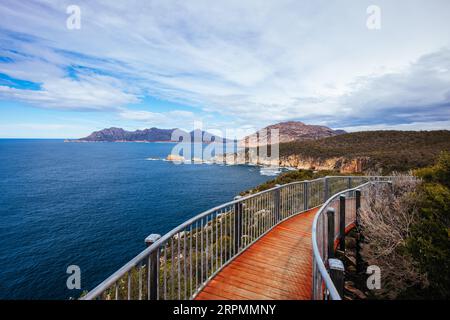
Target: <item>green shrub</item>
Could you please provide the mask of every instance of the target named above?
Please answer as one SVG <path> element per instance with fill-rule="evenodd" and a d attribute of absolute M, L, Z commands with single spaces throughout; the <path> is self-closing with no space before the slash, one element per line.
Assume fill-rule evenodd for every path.
<path fill-rule="evenodd" d="M 381 171 L 384 175 L 394 171 L 399 171 L 403 172 L 432 165 L 442 150 L 450 151 L 450 131 L 445 130 L 435 131 L 394 131 L 371 131 L 350 133 L 316 140 L 304 141 L 297 141 L 280 144 L 279 149 L 280 157 L 286 157 L 292 155 L 299 155 L 306 158 L 321 160 L 334 157 L 342 157 L 350 159 L 357 157 L 368 157 L 370 160 L 366 169 L 367 170 Z"/>
<path fill-rule="evenodd" d="M 450 240 L 449 236 L 450 220 L 450 191 L 449 187 L 450 169 L 450 153 L 443 152 L 434 166 L 427 168 L 416 170 L 414 173 L 424 181 L 418 193 L 420 202 L 419 219 L 412 229 L 412 235 L 408 243 L 408 247 L 415 260 L 418 261 L 421 270 L 427 273 L 428 279 L 430 284 L 427 294 L 427 298 L 437 298 L 446 299 L 450 298 Z"/>

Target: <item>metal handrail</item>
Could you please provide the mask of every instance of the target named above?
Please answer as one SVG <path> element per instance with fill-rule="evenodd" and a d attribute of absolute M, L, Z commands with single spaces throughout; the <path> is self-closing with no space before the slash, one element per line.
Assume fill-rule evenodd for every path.
<path fill-rule="evenodd" d="M 236 199 L 203 212 L 174 228 L 144 250 L 80 299 L 192 299 L 213 276 L 248 247 L 281 222 L 295 215 L 320 205 L 327 200 L 329 195 L 357 184 L 381 177 L 357 176 L 330 176 L 307 181 L 296 181 Z"/>
<path fill-rule="evenodd" d="M 343 194 L 347 200 L 356 201 L 354 194 L 357 191 L 363 191 L 367 188 L 375 183 L 382 183 L 391 182 L 394 177 L 379 177 L 356 187 L 347 189 L 339 192 L 330 197 L 320 208 L 316 214 L 313 221 L 311 239 L 312 237 L 313 257 L 313 282 L 312 286 L 313 290 L 313 299 L 321 299 L 342 300 L 335 285 L 332 280 L 325 264 L 326 258 L 325 242 L 330 240 L 324 238 L 328 236 L 323 232 L 319 235 L 320 231 L 318 229 L 319 220 L 322 219 L 322 229 L 325 229 L 325 214 L 327 210 L 333 207 L 332 203 L 337 201 Z M 357 208 L 356 203 L 353 203 L 352 213 L 355 214 L 350 221 L 345 221 L 345 227 L 355 222 L 357 215 Z M 341 237 L 338 227 L 333 240 Z M 341 212 L 339 212 L 339 208 L 337 208 L 337 219 L 339 222 Z M 318 240 L 320 240 L 322 245 L 322 253 L 320 250 Z"/>

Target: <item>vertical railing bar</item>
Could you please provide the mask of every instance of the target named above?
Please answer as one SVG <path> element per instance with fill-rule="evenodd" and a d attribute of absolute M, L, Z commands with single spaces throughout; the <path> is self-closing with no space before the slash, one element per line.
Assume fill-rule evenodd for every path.
<path fill-rule="evenodd" d="M 175 288 L 174 279 L 174 269 L 175 265 L 174 254 L 174 239 L 172 235 L 171 240 L 171 261 L 172 259 L 171 266 L 171 286 L 170 290 L 171 292 L 170 299 L 173 300 L 174 300 L 174 286 Z"/>
<path fill-rule="evenodd" d="M 216 249 L 216 266 L 215 270 L 217 270 L 219 267 L 218 253 L 219 247 L 219 235 L 218 216 L 218 212 L 216 212 L 216 218 L 215 216 L 216 226 L 216 231 L 215 229 L 216 237 L 216 241 L 215 245 Z"/>
<path fill-rule="evenodd" d="M 127 274 L 127 300 L 131 300 L 131 278 L 130 271 L 128 271 Z"/>
<path fill-rule="evenodd" d="M 233 234 L 233 221 L 234 207 L 232 206 L 230 206 L 229 210 L 229 257 L 228 257 L 230 260 L 233 255 Z"/>
<path fill-rule="evenodd" d="M 292 189 L 291 200 L 292 204 L 290 209 L 291 215 L 299 213 L 300 211 L 298 208 L 298 200 L 300 196 L 299 188 L 300 186 L 299 184 L 295 184 Z"/>
<path fill-rule="evenodd" d="M 244 249 L 249 243 L 249 220 L 251 215 L 254 214 L 255 210 L 257 211 L 256 203 L 256 199 L 254 198 L 253 197 L 252 201 L 247 201 L 247 204 L 249 204 L 249 207 L 243 207 L 243 212 L 245 212 L 245 215 L 243 215 L 243 219 L 245 219 L 243 224 L 245 231 L 245 236 L 243 245 Z"/>
<path fill-rule="evenodd" d="M 183 246 L 183 258 L 184 276 L 184 299 L 187 300 L 187 264 L 186 247 L 187 247 L 186 240 L 188 232 L 187 233 L 187 228 L 184 229 Z"/>
<path fill-rule="evenodd" d="M 321 233 L 323 245 L 323 249 L 322 253 L 325 258 L 326 256 L 325 257 L 326 252 L 325 239 L 324 241 L 326 227 L 325 224 L 325 215 L 322 215 L 322 235 Z"/>
<path fill-rule="evenodd" d="M 140 263 L 138 266 L 138 284 L 139 288 L 138 293 L 138 300 L 142 300 L 142 266 Z"/>
<path fill-rule="evenodd" d="M 228 261 L 231 257 L 231 223 L 232 207 L 229 206 L 228 208 L 227 215 L 227 219 L 229 219 L 225 221 L 225 228 L 227 243 L 225 244 L 226 250 L 225 260 Z M 228 220 L 229 222 L 229 223 L 227 222 Z"/>
<path fill-rule="evenodd" d="M 254 204 L 257 206 L 256 210 L 253 211 L 248 219 L 249 229 L 249 240 L 251 243 L 255 239 L 254 232 L 254 222 L 257 217 L 255 213 L 256 212 L 260 212 L 261 210 L 261 202 L 263 197 L 259 196 L 261 197 L 258 197 L 258 202 L 256 203 Z M 256 202 L 256 198 L 255 201 Z"/>
<path fill-rule="evenodd" d="M 256 200 L 257 200 L 256 196 L 255 198 L 250 200 L 252 200 L 252 206 L 251 204 L 252 209 L 250 212 L 250 216 L 248 220 L 250 231 L 252 228 L 252 220 L 258 220 L 260 215 L 261 214 Z"/>
<path fill-rule="evenodd" d="M 177 297 L 178 295 L 178 300 L 181 300 L 181 268 L 180 249 L 180 244 L 181 232 L 178 233 L 177 242 L 177 258 L 176 256 L 177 262 L 177 278 L 178 290 Z"/>
<path fill-rule="evenodd" d="M 241 239 L 242 251 L 244 247 L 245 248 L 247 239 L 246 241 L 245 235 L 247 234 L 246 225 L 246 220 L 249 210 L 250 212 L 254 210 L 254 200 L 252 197 L 251 201 L 246 201 L 244 206 L 243 204 L 242 208 L 241 217 L 241 221 L 240 225 L 242 230 L 241 235 Z"/>
<path fill-rule="evenodd" d="M 287 195 L 287 201 L 285 210 L 286 212 L 285 217 L 289 217 L 289 216 L 293 215 L 293 195 L 295 187 L 295 185 L 291 186 L 288 186 L 287 191 L 286 189 Z M 283 202 L 282 205 L 283 206 L 284 206 Z"/>
<path fill-rule="evenodd" d="M 265 232 L 267 228 L 266 222 L 267 224 L 266 217 L 266 213 L 261 210 L 260 209 L 260 213 L 263 220 L 263 232 Z M 281 206 L 282 208 L 281 203 L 281 198 L 280 201 L 280 214 L 281 212 Z"/>
<path fill-rule="evenodd" d="M 164 279 L 163 283 L 164 291 L 164 300 L 167 300 L 167 248 L 168 242 L 165 242 L 164 245 Z"/>
<path fill-rule="evenodd" d="M 204 272 L 203 253 L 204 249 L 203 240 L 203 217 L 201 220 L 201 279 L 200 283 L 203 283 L 204 279 L 203 274 L 204 276 L 203 270 Z"/>
<path fill-rule="evenodd" d="M 212 213 L 211 216 L 211 250 L 210 255 L 211 253 L 211 274 L 213 274 L 214 270 L 214 243 L 213 245 L 214 239 L 214 213 Z"/>
<path fill-rule="evenodd" d="M 263 211 L 261 207 L 261 198 L 260 196 L 253 198 L 253 209 L 251 212 L 251 216 L 260 218 L 263 215 Z M 249 229 L 251 229 L 251 226 L 250 221 L 251 223 L 251 218 L 249 218 Z M 249 239 L 251 239 L 250 237 Z M 249 232 L 250 234 L 250 231 Z"/>
<path fill-rule="evenodd" d="M 266 193 L 265 199 L 265 203 L 267 210 L 272 217 L 273 223 L 273 225 L 276 225 L 277 223 L 276 219 L 275 212 L 270 209 L 271 204 L 270 201 L 269 197 Z"/>
<path fill-rule="evenodd" d="M 223 210 L 221 210 L 220 221 L 220 266 L 224 265 L 223 264 L 223 224 L 224 214 Z"/>
<path fill-rule="evenodd" d="M 192 291 L 193 282 L 192 265 L 192 239 L 193 235 L 192 228 L 192 223 L 190 226 L 190 236 L 189 243 L 190 241 L 189 252 L 189 269 L 190 279 L 189 292 L 189 296 L 191 296 L 193 289 Z"/>
<path fill-rule="evenodd" d="M 209 216 L 206 216 L 205 219 L 205 237 L 206 241 L 205 258 L 205 267 L 206 275 L 205 279 L 208 279 L 209 277 L 209 261 L 208 256 L 210 253 L 209 246 L 209 242 L 208 231 L 209 233 L 208 227 L 209 221 Z"/>
<path fill-rule="evenodd" d="M 286 212 L 285 217 L 289 217 L 289 216 L 293 215 L 293 195 L 295 187 L 295 185 L 291 186 L 288 186 L 287 191 L 286 189 L 287 195 L 286 205 L 285 212 Z M 282 205 L 284 208 L 283 202 Z"/>
<path fill-rule="evenodd" d="M 254 216 L 254 220 L 255 236 L 255 240 L 258 236 L 258 227 L 259 217 L 255 212 Z"/>
<path fill-rule="evenodd" d="M 237 236 L 237 234 L 238 230 L 236 228 L 237 222 L 236 222 L 238 218 L 237 212 L 235 210 L 233 217 L 233 238 L 234 240 Z M 238 253 L 238 249 L 237 246 L 234 245 L 233 248 L 233 256 L 234 256 Z"/>
<path fill-rule="evenodd" d="M 156 282 L 157 282 L 155 286 L 156 286 L 156 300 L 159 300 L 160 298 L 160 293 L 159 295 L 160 287 L 160 275 L 159 277 L 160 271 L 160 253 L 161 247 L 158 247 L 156 250 Z M 150 287 L 149 290 L 150 292 Z"/>
<path fill-rule="evenodd" d="M 262 207 L 262 203 L 264 198 L 263 196 L 259 196 L 259 197 L 254 199 L 254 209 L 252 213 L 252 218 L 254 219 L 250 219 L 250 228 L 252 232 L 254 230 L 253 226 L 255 222 L 254 223 L 255 220 L 258 221 L 263 217 L 264 213 L 264 211 Z M 256 239 L 256 236 L 253 236 L 252 240 Z"/>
<path fill-rule="evenodd" d="M 196 288 L 200 287 L 199 286 L 199 281 L 198 276 L 199 270 L 198 265 L 199 267 L 198 250 L 198 236 L 199 238 L 198 229 L 198 219 L 196 222 L 196 226 L 195 231 L 196 229 L 195 246 L 195 253 L 196 269 L 195 267 Z"/>
<path fill-rule="evenodd" d="M 147 258 L 147 300 L 150 300 L 150 296 L 151 278 L 151 273 L 150 275 L 151 267 L 151 261 L 150 254 Z"/>

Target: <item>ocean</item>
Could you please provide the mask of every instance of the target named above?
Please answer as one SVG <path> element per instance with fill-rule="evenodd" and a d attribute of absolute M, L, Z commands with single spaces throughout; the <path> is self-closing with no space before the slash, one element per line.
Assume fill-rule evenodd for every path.
<path fill-rule="evenodd" d="M 271 177 L 261 175 L 258 167 L 240 165 L 232 166 L 201 164 L 176 164 L 166 161 L 148 161 L 152 159 L 166 158 L 173 147 L 173 143 L 66 143 L 62 140 L 26 140 L 0 139 L 0 299 L 61 299 L 78 298 L 83 290 L 90 290 L 145 248 L 144 240 L 147 235 L 154 233 L 164 234 L 187 219 L 209 208 L 231 200 L 240 192 L 266 181 Z M 81 290 L 69 290 L 65 284 L 68 276 L 66 272 L 68 265 L 78 265 L 81 271 Z"/>

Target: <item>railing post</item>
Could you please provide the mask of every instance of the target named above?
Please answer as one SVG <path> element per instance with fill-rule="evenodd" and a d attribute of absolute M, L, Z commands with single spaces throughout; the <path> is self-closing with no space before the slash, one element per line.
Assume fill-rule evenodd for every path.
<path fill-rule="evenodd" d="M 361 191 L 359 190 L 355 190 L 355 196 L 356 224 L 356 228 L 357 232 L 355 249 L 356 267 L 357 272 L 362 272 L 363 266 L 363 260 L 361 254 L 361 246 L 362 236 L 360 222 L 360 218 L 361 196 Z"/>
<path fill-rule="evenodd" d="M 339 200 L 340 209 L 339 210 L 339 249 L 344 252 L 345 252 L 345 236 L 346 212 L 346 196 L 344 195 L 340 195 Z"/>
<path fill-rule="evenodd" d="M 277 184 L 276 187 L 278 188 L 274 190 L 274 207 L 275 221 L 278 222 L 281 220 L 281 216 L 280 214 L 281 208 L 280 189 L 280 185 Z"/>
<path fill-rule="evenodd" d="M 359 211 L 361 204 L 361 191 L 359 190 L 355 190 L 355 208 L 356 212 L 355 213 L 356 221 L 356 225 L 359 230 L 360 225 L 359 227 L 360 222 Z"/>
<path fill-rule="evenodd" d="M 150 269 L 150 280 L 149 295 L 148 295 L 150 300 L 158 300 L 158 283 L 159 285 L 158 272 L 159 268 L 158 253 L 159 248 L 155 250 L 150 254 L 149 259 L 150 265 L 146 266 Z M 145 240 L 146 246 L 150 246 L 162 237 L 158 234 L 150 234 Z"/>
<path fill-rule="evenodd" d="M 235 219 L 234 220 L 234 231 L 235 229 L 234 236 L 234 245 L 235 253 L 238 253 L 241 245 L 242 233 L 242 216 L 243 206 L 242 202 L 236 202 L 234 206 Z M 241 196 L 237 196 L 233 199 L 236 200 L 242 198 Z"/>
<path fill-rule="evenodd" d="M 352 177 L 348 177 L 348 189 L 351 189 L 352 187 Z"/>
<path fill-rule="evenodd" d="M 345 269 L 344 265 L 342 261 L 338 259 L 331 258 L 328 261 L 330 276 L 341 298 L 343 298 L 344 290 L 344 283 Z"/>
<path fill-rule="evenodd" d="M 327 211 L 327 219 L 328 231 L 327 229 L 328 249 L 327 247 L 328 258 L 333 258 L 334 256 L 334 241 L 335 225 L 334 221 L 335 213 L 335 209 L 333 208 L 328 208 Z"/>
<path fill-rule="evenodd" d="M 326 202 L 328 199 L 329 195 L 328 194 L 329 192 L 328 187 L 329 189 L 328 177 L 325 177 L 324 180 L 324 201 L 322 202 Z"/>
<path fill-rule="evenodd" d="M 308 187 L 309 183 L 306 179 L 303 184 L 303 191 L 304 207 L 304 211 L 307 211 L 309 209 L 308 200 Z"/>

